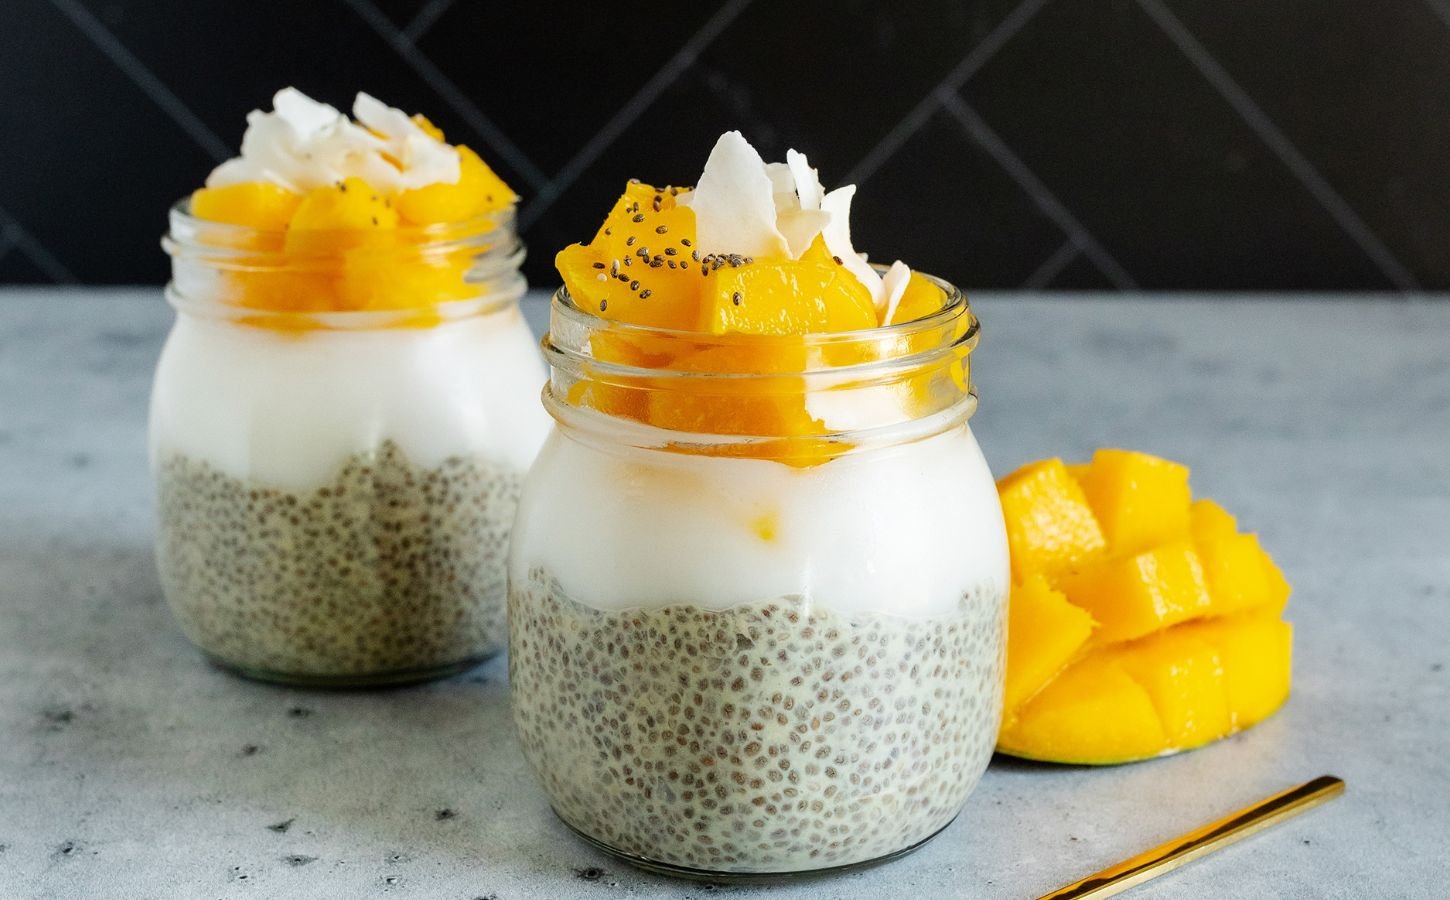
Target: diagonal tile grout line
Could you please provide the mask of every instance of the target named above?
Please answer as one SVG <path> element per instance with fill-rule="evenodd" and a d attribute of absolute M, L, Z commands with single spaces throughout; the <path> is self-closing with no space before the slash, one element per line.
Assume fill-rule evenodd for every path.
<path fill-rule="evenodd" d="M 78 280 L 75 275 L 44 247 L 4 208 L 0 206 L 0 232 L 13 248 L 18 249 L 55 283 L 64 284 L 75 284 Z"/>
<path fill-rule="evenodd" d="M 416 44 L 434 25 L 437 21 L 453 4 L 455 0 L 428 0 L 409 23 L 401 30 L 401 34 L 411 43 Z"/>
<path fill-rule="evenodd" d="M 940 99 L 943 109 L 959 123 L 969 138 L 982 147 L 1033 200 L 1041 210 L 1079 246 L 1084 255 L 1120 290 L 1138 289 L 1137 282 L 1098 241 L 981 117 L 976 111 L 955 93 L 942 93 Z"/>
<path fill-rule="evenodd" d="M 1445 23 L 1447 27 L 1450 27 L 1450 0 L 1426 0 L 1427 4 L 1431 7 L 1434 13 Z"/>
<path fill-rule="evenodd" d="M 500 158 L 522 177 L 531 189 L 540 190 L 549 182 L 548 176 L 490 119 L 406 37 L 371 0 L 340 0 L 384 40 L 439 96 L 453 111 L 466 121 Z"/>
<path fill-rule="evenodd" d="M 1074 260 L 1081 255 L 1083 249 L 1076 238 L 1070 236 L 1064 243 L 1041 263 L 1017 289 L 1024 291 L 1040 291 L 1049 287 L 1054 279 Z"/>
<path fill-rule="evenodd" d="M 1417 280 L 1350 205 L 1330 184 L 1176 16 L 1159 0 L 1137 0 L 1138 4 L 1248 125 L 1390 281 L 1401 291 L 1408 292 L 1420 288 Z"/>
<path fill-rule="evenodd" d="M 218 163 L 232 156 L 229 147 L 203 122 L 108 29 L 76 0 L 50 0 L 51 5 L 68 18 L 76 27 L 197 144 Z"/>
<path fill-rule="evenodd" d="M 520 230 L 526 229 L 544 213 L 658 98 L 678 76 L 690 67 L 704 50 L 750 5 L 751 0 L 728 0 L 680 48 L 620 109 L 576 154 L 520 213 Z"/>
<path fill-rule="evenodd" d="M 847 174 L 843 183 L 860 184 L 870 177 L 893 154 L 935 114 L 940 104 L 939 97 L 943 91 L 955 93 L 972 77 L 1046 5 L 1049 0 L 1025 0 L 1010 13 L 980 42 L 924 97 L 922 101 L 884 135 L 881 139 Z"/>

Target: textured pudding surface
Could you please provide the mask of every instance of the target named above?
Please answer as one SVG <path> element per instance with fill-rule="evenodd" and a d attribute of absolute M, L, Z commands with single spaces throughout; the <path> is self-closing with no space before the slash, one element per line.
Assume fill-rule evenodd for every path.
<path fill-rule="evenodd" d="M 627 609 L 597 609 L 566 596 L 552 576 L 537 567 L 510 588 L 510 673 L 515 717 L 524 751 L 560 816 L 574 828 L 624 854 L 705 872 L 744 874 L 799 872 L 867 861 L 913 846 L 951 822 L 988 763 L 999 723 L 1005 632 L 1005 601 L 997 587 L 965 589 L 955 612 L 927 619 L 865 612 L 835 613 L 825 604 L 788 596 L 713 610 L 687 604 Z"/>
<path fill-rule="evenodd" d="M 452 457 L 433 468 L 417 467 L 393 442 L 384 442 L 377 452 L 349 457 L 329 483 L 298 491 L 237 478 L 203 461 L 177 454 L 163 458 L 156 467 L 160 512 L 157 551 L 163 590 L 185 633 L 200 647 L 220 662 L 263 676 L 301 679 L 371 679 L 456 666 L 499 650 L 505 637 L 505 565 L 509 532 L 517 504 L 520 476 L 516 469 L 472 457 Z"/>

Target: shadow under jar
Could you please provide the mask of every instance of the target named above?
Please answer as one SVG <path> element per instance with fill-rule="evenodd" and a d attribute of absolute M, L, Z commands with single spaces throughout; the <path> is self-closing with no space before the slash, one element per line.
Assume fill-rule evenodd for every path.
<path fill-rule="evenodd" d="M 543 399 L 556 424 L 525 483 L 510 556 L 510 679 L 515 718 L 523 749 L 559 817 L 586 840 L 634 864 L 678 875 L 722 880 L 813 873 L 887 860 L 915 848 L 951 823 L 988 764 L 1000 719 L 1009 559 L 995 486 L 967 422 L 976 405 L 967 360 L 978 326 L 961 292 L 941 282 L 947 307 L 917 322 L 856 332 L 788 338 L 662 332 L 602 319 L 556 293 L 545 350 L 553 371 Z M 728 368 L 698 372 L 701 358 Z"/>
<path fill-rule="evenodd" d="M 502 649 L 505 632 L 505 556 L 520 483 L 549 427 L 536 397 L 545 369 L 517 304 L 525 289 L 511 212 L 501 217 L 386 233 L 330 233 L 312 253 L 284 234 L 197 220 L 182 203 L 172 210 L 165 246 L 173 261 L 166 295 L 178 314 L 157 366 L 151 403 L 150 450 L 159 508 L 157 555 L 163 591 L 183 631 L 213 662 L 252 678 L 323 686 L 361 686 L 425 680 L 465 669 Z"/>

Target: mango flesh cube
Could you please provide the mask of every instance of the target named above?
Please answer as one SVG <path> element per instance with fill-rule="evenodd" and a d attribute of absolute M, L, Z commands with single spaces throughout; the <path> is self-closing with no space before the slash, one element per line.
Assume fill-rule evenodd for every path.
<path fill-rule="evenodd" d="M 1210 615 L 1228 615 L 1260 607 L 1268 607 L 1279 613 L 1287 601 L 1282 575 L 1272 576 L 1278 569 L 1262 549 L 1256 536 L 1251 534 L 1231 534 L 1198 541 L 1196 545 L 1204 570 L 1211 602 Z"/>
<path fill-rule="evenodd" d="M 1292 592 L 1291 586 L 1276 563 L 1272 559 L 1267 552 L 1262 552 L 1261 561 L 1264 567 L 1265 576 L 1269 586 L 1269 607 L 1277 612 L 1282 613 L 1287 604 Z"/>
<path fill-rule="evenodd" d="M 1265 610 L 1184 625 L 1185 632 L 1216 647 L 1224 666 L 1225 680 L 1234 730 L 1241 730 L 1262 721 L 1279 708 L 1289 695 L 1292 677 L 1292 625 L 1279 619 L 1276 612 Z"/>
<path fill-rule="evenodd" d="M 1101 555 L 1105 548 L 1103 534 L 1082 490 L 1060 459 L 1049 459 L 1024 466 L 999 481 L 998 488 L 1007 527 L 1014 580 L 1022 581 L 1032 572 L 1040 572 L 1049 577 L 1065 569 Z"/>
<path fill-rule="evenodd" d="M 849 271 L 828 261 L 821 265 L 805 258 L 767 266 L 726 266 L 705 279 L 699 330 L 715 334 L 735 333 L 773 335 L 788 335 L 872 329 L 878 323 L 871 294 Z"/>
<path fill-rule="evenodd" d="M 1077 764 L 1110 764 L 1142 758 L 1147 747 L 1149 756 L 1167 745 L 1167 739 L 1149 693 L 1112 660 L 1095 654 L 1059 675 L 1021 710 L 1017 718 L 1003 729 L 997 742 L 1000 751 L 1025 758 Z"/>
<path fill-rule="evenodd" d="M 396 252 L 395 230 L 398 224 L 398 214 L 387 199 L 375 191 L 362 178 L 350 177 L 336 184 L 313 189 L 304 196 L 292 217 L 286 236 L 286 248 L 289 253 L 308 255 L 329 256 L 349 249 L 366 247 L 372 252 Z"/>
<path fill-rule="evenodd" d="M 1190 533 L 1195 541 L 1202 541 L 1214 537 L 1236 534 L 1238 528 L 1236 518 L 1212 499 L 1201 499 L 1193 502 L 1189 509 L 1190 525 Z"/>
<path fill-rule="evenodd" d="M 1194 748 L 1226 736 L 1233 728 L 1223 662 L 1215 646 L 1180 628 L 1173 628 L 1133 642 L 1100 651 L 1113 659 L 1148 692 L 1165 731 L 1169 749 L 1179 750 Z"/>
<path fill-rule="evenodd" d="M 1114 449 L 1099 449 L 1094 455 L 1091 464 L 1081 478 L 1083 492 L 1098 521 L 1111 552 L 1115 554 L 1131 554 L 1183 536 L 1189 532 L 1189 470 L 1185 466 L 1144 453 Z"/>
<path fill-rule="evenodd" d="M 1004 720 L 1066 667 L 1091 634 L 1093 621 L 1087 612 L 1069 603 L 1061 593 L 1051 588 L 1043 577 L 1034 575 L 1023 584 L 1015 585 L 1012 590 L 1009 616 L 1006 681 L 1004 699 Z"/>
<path fill-rule="evenodd" d="M 1188 541 L 1174 541 L 1137 555 L 1100 561 L 1063 577 L 1060 585 L 1070 602 L 1087 610 L 1101 625 L 1094 639 L 1102 643 L 1129 640 L 1208 613 L 1211 603 L 1198 555 Z"/>
<path fill-rule="evenodd" d="M 506 208 L 518 199 L 514 193 L 472 149 L 459 144 L 455 149 L 459 157 L 460 169 L 458 181 L 451 183 L 437 183 L 401 192 L 396 199 L 397 210 L 407 222 L 416 225 L 465 221 L 476 216 Z"/>
<path fill-rule="evenodd" d="M 1071 477 L 1081 485 L 1082 481 L 1089 469 L 1091 463 L 1081 462 L 1072 462 L 1070 463 L 1065 463 L 1065 467 Z"/>
<path fill-rule="evenodd" d="M 286 228 L 302 198 L 289 190 L 268 182 L 243 182 L 215 188 L 202 188 L 195 191 L 191 197 L 190 212 L 195 218 L 245 226 L 266 231 L 280 231 Z"/>

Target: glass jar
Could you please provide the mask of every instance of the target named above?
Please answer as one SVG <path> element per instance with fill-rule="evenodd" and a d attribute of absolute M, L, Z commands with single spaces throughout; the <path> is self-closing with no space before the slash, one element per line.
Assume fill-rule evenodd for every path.
<path fill-rule="evenodd" d="M 388 233 L 336 233 L 309 252 L 279 233 L 197 220 L 184 202 L 173 209 L 164 246 L 173 260 L 166 296 L 177 314 L 155 373 L 150 419 L 150 456 L 160 506 L 156 549 L 163 591 L 183 631 L 213 662 L 253 678 L 325 686 L 354 686 L 423 680 L 466 669 L 501 649 L 505 633 L 505 556 L 520 483 L 548 430 L 537 400 L 546 372 L 518 304 L 525 288 L 512 216 Z"/>
<path fill-rule="evenodd" d="M 962 292 L 936 281 L 947 294 L 946 308 L 917 322 L 850 333 L 781 339 L 659 331 L 606 320 L 577 307 L 565 290 L 554 296 L 545 350 L 552 372 L 543 399 L 556 424 L 525 483 L 510 559 L 510 679 L 516 724 L 525 754 L 561 819 L 592 844 L 643 867 L 711 880 L 815 872 L 890 859 L 920 845 L 951 823 L 988 764 L 1000 720 L 1009 557 L 993 479 L 967 423 L 977 404 L 966 361 L 979 330 Z M 698 372 L 700 359 L 726 360 L 728 374 Z M 799 431 L 800 408 L 818 428 Z M 753 360 L 731 371 L 729 359 Z"/>

